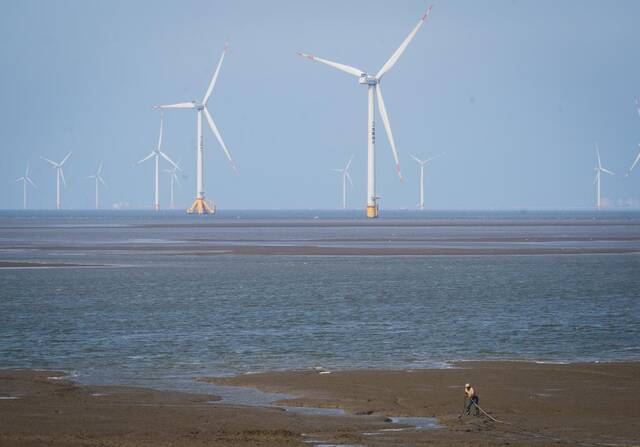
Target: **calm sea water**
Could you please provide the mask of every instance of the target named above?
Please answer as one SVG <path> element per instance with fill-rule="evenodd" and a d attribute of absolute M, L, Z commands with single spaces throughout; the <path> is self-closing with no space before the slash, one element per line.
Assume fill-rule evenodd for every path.
<path fill-rule="evenodd" d="M 595 246 L 640 248 L 640 215 L 631 213 L 430 213 L 428 219 L 451 221 L 465 226 L 399 226 L 396 219 L 420 221 L 425 214 L 398 212 L 387 225 L 358 226 L 360 213 L 307 212 L 227 213 L 203 221 L 177 213 L 102 213 L 0 212 L 0 260 L 27 260 L 110 264 L 106 267 L 41 269 L 0 269 L 0 366 L 73 370 L 82 381 L 97 383 L 133 383 L 155 386 L 192 377 L 323 366 L 332 369 L 437 367 L 456 359 L 522 359 L 548 361 L 599 361 L 640 360 L 640 256 L 633 254 L 502 256 L 375 257 L 311 256 L 201 256 L 170 251 L 173 245 L 205 240 L 211 243 L 373 245 L 443 246 L 475 247 L 484 242 L 464 242 L 456 238 L 520 237 L 526 235 L 569 238 L 563 242 L 487 242 L 488 246 Z M 542 220 L 550 224 L 558 220 L 591 221 L 595 225 L 540 225 L 492 226 L 503 219 L 511 221 Z M 123 251 L 110 249 L 113 244 L 156 247 L 160 250 Z M 223 227 L 183 227 L 193 222 L 230 223 Z M 333 222 L 331 227 L 312 226 L 320 220 Z M 233 222 L 256 224 L 239 228 Z"/>

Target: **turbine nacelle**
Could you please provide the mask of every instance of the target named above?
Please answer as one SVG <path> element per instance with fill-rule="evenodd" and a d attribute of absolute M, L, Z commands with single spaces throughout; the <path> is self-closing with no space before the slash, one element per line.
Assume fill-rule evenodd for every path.
<path fill-rule="evenodd" d="M 363 72 L 358 79 L 358 83 L 364 85 L 374 85 L 378 84 L 379 80 L 375 77 L 364 73 Z"/>

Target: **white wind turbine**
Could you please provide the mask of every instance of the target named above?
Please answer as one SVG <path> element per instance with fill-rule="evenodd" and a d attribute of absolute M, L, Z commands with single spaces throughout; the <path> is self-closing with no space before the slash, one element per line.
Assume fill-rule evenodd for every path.
<path fill-rule="evenodd" d="M 102 172 L 103 162 L 100 162 L 98 169 L 95 174 L 89 176 L 86 178 L 91 178 L 95 179 L 95 208 L 99 210 L 99 183 L 102 183 L 105 188 L 107 188 L 107 185 L 102 176 Z"/>
<path fill-rule="evenodd" d="M 27 164 L 24 176 L 20 177 L 21 178 L 16 179 L 16 182 L 23 182 L 23 209 L 27 209 L 27 183 L 31 184 L 34 188 L 37 188 L 36 184 L 35 184 L 29 176 L 29 165 L 27 162 Z"/>
<path fill-rule="evenodd" d="M 197 172 L 196 179 L 196 198 L 188 212 L 200 214 L 211 214 L 215 213 L 215 208 L 213 208 L 205 201 L 204 194 L 204 174 L 203 167 L 204 149 L 202 129 L 202 114 L 204 113 L 210 128 L 222 148 L 234 171 L 237 171 L 228 149 L 222 138 L 220 133 L 207 107 L 208 101 L 213 91 L 229 44 L 225 43 L 224 49 L 207 90 L 201 102 L 194 101 L 167 105 L 154 106 L 157 108 L 164 109 L 191 109 L 196 110 L 196 128 L 197 132 L 196 147 Z"/>
<path fill-rule="evenodd" d="M 163 113 L 161 113 L 160 120 L 160 127 L 159 138 L 157 148 L 151 151 L 151 153 L 144 158 L 138 161 L 137 164 L 140 164 L 153 157 L 155 157 L 155 193 L 154 208 L 157 212 L 160 208 L 159 197 L 159 163 L 160 157 L 164 158 L 165 160 L 178 169 L 180 169 L 162 150 L 161 148 L 163 132 Z"/>
<path fill-rule="evenodd" d="M 174 195 L 174 184 L 180 185 L 179 178 L 177 174 L 178 167 L 178 163 L 170 169 L 163 170 L 168 173 L 170 177 L 170 208 L 175 210 Z"/>
<path fill-rule="evenodd" d="M 344 168 L 340 169 L 340 168 L 333 169 L 333 171 L 341 173 L 342 181 L 342 209 L 346 209 L 346 181 L 348 180 L 353 187 L 353 183 L 349 171 L 349 169 L 353 159 L 353 154 Z"/>
<path fill-rule="evenodd" d="M 422 160 L 411 154 L 409 154 L 420 166 L 420 196 L 419 209 L 424 211 L 424 168 L 426 164 L 442 156 L 442 154 L 437 155 L 433 157 Z"/>
<path fill-rule="evenodd" d="M 597 199 L 596 203 L 597 205 L 597 209 L 600 210 L 601 208 L 601 172 L 604 172 L 610 175 L 615 175 L 614 173 L 602 167 L 599 151 L 598 144 L 595 145 L 596 149 L 597 159 L 598 166 L 593 169 L 597 172 L 593 183 L 597 185 Z"/>
<path fill-rule="evenodd" d="M 640 160 L 640 151 L 639 151 L 631 166 L 627 172 L 625 176 L 627 177 L 629 176 L 636 165 Z M 636 105 L 639 116 L 640 116 L 640 98 L 636 98 Z M 639 146 L 640 148 L 640 143 Z"/>
<path fill-rule="evenodd" d="M 69 151 L 68 153 L 61 162 L 57 163 L 51 160 L 47 159 L 43 157 L 43 159 L 50 164 L 56 169 L 56 209 L 60 209 L 61 202 L 60 199 L 60 182 L 61 178 L 65 188 L 66 186 L 66 181 L 64 176 L 63 167 L 64 164 L 68 159 L 73 151 Z"/>
<path fill-rule="evenodd" d="M 368 130 L 367 209 L 367 217 L 373 218 L 378 216 L 378 207 L 375 186 L 375 109 L 376 96 L 380 113 L 396 165 L 396 169 L 402 182 L 402 176 L 398 156 L 381 90 L 380 83 L 383 76 L 394 66 L 429 15 L 431 10 L 431 5 L 422 16 L 419 22 L 389 59 L 375 75 L 370 75 L 357 68 L 323 59 L 304 53 L 298 53 L 300 56 L 323 63 L 337 69 L 358 77 L 358 83 L 368 86 Z"/>

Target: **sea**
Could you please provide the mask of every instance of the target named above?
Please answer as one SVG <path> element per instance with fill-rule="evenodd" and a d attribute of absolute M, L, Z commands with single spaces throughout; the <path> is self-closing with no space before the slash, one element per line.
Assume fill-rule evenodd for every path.
<path fill-rule="evenodd" d="M 25 262 L 0 270 L 0 368 L 32 368 L 64 371 L 80 382 L 92 384 L 122 384 L 174 389 L 195 387 L 193 378 L 316 368 L 332 370 L 446 368 L 458 360 L 522 360 L 542 362 L 611 362 L 640 360 L 640 212 L 541 211 L 389 211 L 373 222 L 362 218 L 362 211 L 221 211 L 214 216 L 189 216 L 179 211 L 0 211 L 0 261 Z M 480 249 L 480 254 L 434 256 L 231 254 L 224 247 L 234 246 L 437 247 Z M 496 254 L 486 249 L 599 248 L 599 253 L 563 254 Z M 208 247 L 203 253 L 190 247 Z"/>

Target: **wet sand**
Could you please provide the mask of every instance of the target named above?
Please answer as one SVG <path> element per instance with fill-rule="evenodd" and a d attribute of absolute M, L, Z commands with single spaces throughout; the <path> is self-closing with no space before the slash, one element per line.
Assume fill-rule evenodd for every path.
<path fill-rule="evenodd" d="M 251 446 L 314 445 L 313 441 L 374 446 L 393 445 L 487 445 L 636 445 L 640 443 L 640 407 L 637 403 L 637 390 L 640 386 L 640 363 L 554 365 L 517 362 L 465 362 L 452 369 L 393 371 L 372 370 L 336 372 L 321 374 L 317 371 L 298 371 L 245 375 L 229 378 L 207 379 L 221 384 L 256 387 L 266 391 L 286 392 L 298 396 L 284 405 L 344 408 L 351 416 L 313 416 L 291 413 L 275 408 L 260 408 L 220 404 L 211 396 L 158 391 L 124 387 L 87 387 L 48 378 L 59 374 L 34 371 L 0 370 L 0 445 L 5 446 L 185 446 L 224 445 Z M 487 417 L 457 419 L 462 407 L 462 386 L 467 381 L 473 383 L 480 393 L 480 405 L 502 423 L 491 422 Z M 387 416 L 435 416 L 444 427 L 432 430 L 386 431 L 400 427 L 383 421 Z"/>

